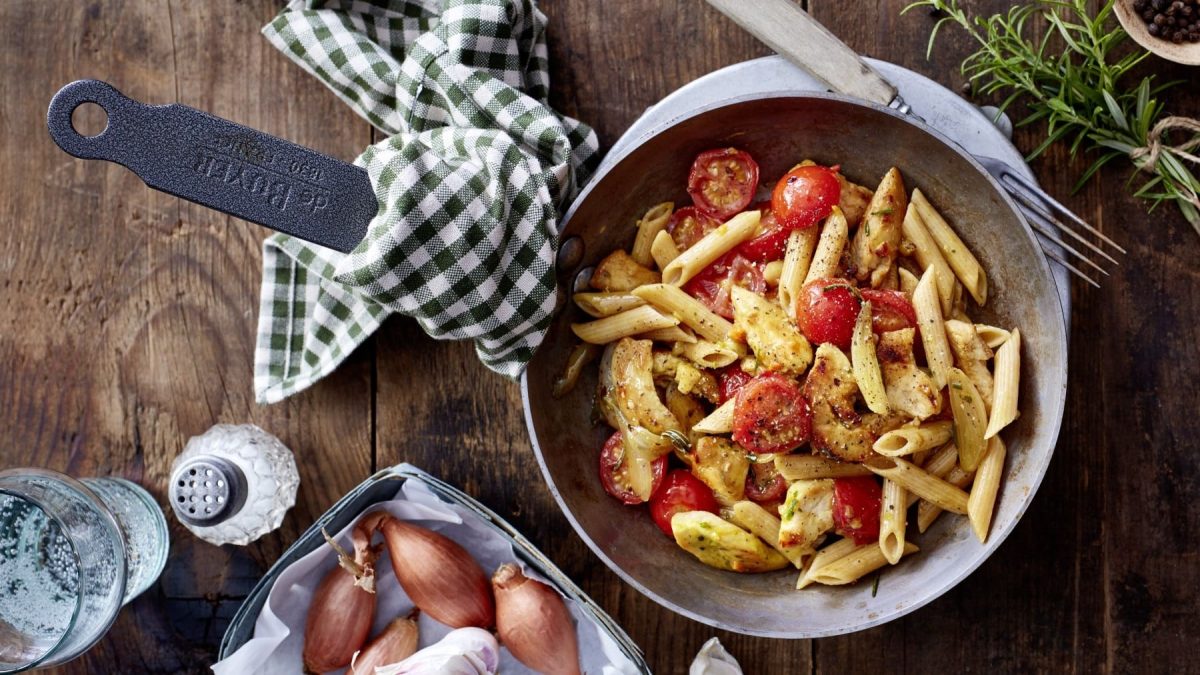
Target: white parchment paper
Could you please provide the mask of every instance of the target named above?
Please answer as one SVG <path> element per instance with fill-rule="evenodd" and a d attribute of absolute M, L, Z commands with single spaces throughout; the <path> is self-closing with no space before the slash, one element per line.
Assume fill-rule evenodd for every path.
<path fill-rule="evenodd" d="M 302 672 L 303 631 L 308 608 L 317 585 L 336 564 L 337 554 L 328 546 L 322 546 L 292 564 L 278 577 L 256 622 L 254 637 L 229 657 L 213 665 L 211 670 L 218 675 L 295 675 Z M 373 505 L 367 512 L 385 510 L 395 517 L 421 525 L 446 536 L 463 546 L 489 574 L 505 562 L 518 563 L 530 578 L 548 581 L 519 560 L 509 542 L 467 508 L 443 502 L 418 480 L 406 480 L 393 500 Z M 614 640 L 588 617 L 577 603 L 565 599 L 575 621 L 583 672 L 592 675 L 635 675 L 640 671 L 622 652 Z M 412 610 L 413 606 L 392 572 L 390 560 L 385 549 L 376 566 L 378 600 L 372 635 L 377 634 L 391 620 Z M 451 629 L 422 613 L 419 618 L 420 648 L 439 641 Z M 502 648 L 500 673 L 533 673 Z M 350 550 L 353 523 L 335 536 L 339 544 Z"/>

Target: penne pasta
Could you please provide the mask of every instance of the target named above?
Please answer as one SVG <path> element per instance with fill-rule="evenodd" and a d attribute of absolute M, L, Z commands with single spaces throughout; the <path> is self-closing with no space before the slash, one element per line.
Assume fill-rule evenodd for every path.
<path fill-rule="evenodd" d="M 796 320 L 795 305 L 808 272 L 818 240 L 819 228 L 814 226 L 790 232 L 788 239 L 778 285 L 778 300 L 788 317 L 794 321 Z"/>
<path fill-rule="evenodd" d="M 757 210 L 750 210 L 738 214 L 706 235 L 663 268 L 662 277 L 664 283 L 676 286 L 681 286 L 714 261 L 753 235 L 759 224 L 761 212 Z"/>
<path fill-rule="evenodd" d="M 573 299 L 577 306 L 592 317 L 603 318 L 647 304 L 644 300 L 626 292 L 582 292 L 574 294 Z"/>
<path fill-rule="evenodd" d="M 904 553 L 907 522 L 907 494 L 904 488 L 893 481 L 887 479 L 883 481 L 878 545 L 889 564 L 897 564 L 900 560 Z"/>
<path fill-rule="evenodd" d="M 973 324 L 953 319 L 945 322 L 945 326 L 949 343 L 959 368 L 963 371 L 975 386 L 987 409 L 992 406 L 993 378 L 986 363 L 993 356 L 992 352 L 978 335 Z"/>
<path fill-rule="evenodd" d="M 949 390 L 951 409 L 954 420 L 954 433 L 959 455 L 959 462 L 963 469 L 969 472 L 974 472 L 985 449 L 985 432 L 987 417 L 983 400 L 971 381 L 959 368 L 952 368 L 949 382 Z"/>
<path fill-rule="evenodd" d="M 987 451 L 979 465 L 968 499 L 968 517 L 974 532 L 980 542 L 986 542 L 989 530 L 999 485 L 1003 472 L 1006 453 L 1005 445 L 998 436 L 989 440 Z"/>
<path fill-rule="evenodd" d="M 922 500 L 918 505 L 917 514 L 918 531 L 923 534 L 940 515 L 944 510 L 939 506 L 926 500 Z M 956 461 L 944 478 L 946 482 L 958 488 L 964 488 L 972 482 L 973 474 L 962 470 Z"/>
<path fill-rule="evenodd" d="M 729 513 L 729 520 L 740 527 L 754 534 L 787 558 L 798 569 L 802 568 L 811 555 L 806 548 L 784 546 L 780 544 L 779 537 L 781 523 L 780 519 L 758 504 L 751 501 L 742 500 L 734 504 Z"/>
<path fill-rule="evenodd" d="M 679 257 L 680 252 L 673 239 L 669 233 L 664 230 L 659 232 L 655 237 L 651 245 L 651 255 L 656 265 L 660 270 L 664 268 L 674 260 Z"/>
<path fill-rule="evenodd" d="M 732 432 L 733 428 L 734 406 L 735 399 L 731 398 L 717 408 L 711 413 L 691 428 L 693 432 L 705 434 L 724 434 Z"/>
<path fill-rule="evenodd" d="M 848 242 L 849 231 L 846 219 L 840 208 L 834 207 L 821 230 L 813 256 L 804 280 L 804 285 L 816 279 L 837 277 L 842 255 Z"/>
<path fill-rule="evenodd" d="M 796 589 L 802 589 L 815 582 L 812 579 L 813 573 L 819 571 L 829 564 L 847 556 L 859 548 L 866 548 L 855 544 L 853 540 L 847 537 L 832 543 L 817 551 L 803 570 L 797 582 Z M 868 544 L 865 546 L 876 546 L 876 544 Z"/>
<path fill-rule="evenodd" d="M 978 261 L 952 228 L 930 203 L 919 189 L 915 189 L 910 200 L 916 205 L 918 214 L 949 265 L 963 285 L 980 306 L 986 304 L 988 289 L 987 276 Z"/>
<path fill-rule="evenodd" d="M 877 544 L 857 548 L 847 555 L 826 565 L 812 573 L 811 577 L 813 582 L 828 585 L 842 585 L 851 583 L 874 571 L 879 569 L 888 563 L 887 557 Z M 915 544 L 905 543 L 902 550 L 902 555 L 908 555 L 919 550 Z"/>
<path fill-rule="evenodd" d="M 989 325 L 976 323 L 975 326 L 977 333 L 984 342 L 989 348 L 994 350 L 1000 347 L 1010 336 L 1010 332 L 1004 329 Z"/>
<path fill-rule="evenodd" d="M 638 223 L 637 234 L 631 252 L 632 259 L 642 266 L 649 267 L 655 260 L 652 255 L 652 244 L 659 233 L 664 231 L 674 210 L 674 204 L 670 202 L 663 202 L 649 209 Z"/>
<path fill-rule="evenodd" d="M 872 329 L 872 303 L 867 301 L 862 303 L 852 336 L 851 347 L 852 370 L 859 389 L 868 407 L 872 412 L 886 416 L 889 412 L 888 397 L 876 351 L 876 338 Z"/>
<path fill-rule="evenodd" d="M 690 343 L 677 342 L 672 351 L 677 354 L 704 368 L 713 369 L 726 367 L 741 358 L 736 351 L 705 340 L 696 340 Z"/>
<path fill-rule="evenodd" d="M 661 313 L 653 307 L 643 306 L 590 322 L 572 324 L 571 328 L 577 337 L 586 342 L 599 345 L 658 329 L 676 326 L 679 320 Z"/>
<path fill-rule="evenodd" d="M 901 291 L 911 298 L 919 282 L 918 278 L 911 272 L 902 267 L 898 269 L 899 279 L 899 287 Z"/>
<path fill-rule="evenodd" d="M 784 260 L 776 260 L 768 263 L 763 267 L 763 277 L 765 282 L 770 286 L 778 286 L 781 277 Z"/>
<path fill-rule="evenodd" d="M 955 443 L 951 442 L 934 451 L 922 467 L 925 471 L 938 478 L 945 479 L 953 469 L 957 468 L 958 455 Z M 921 499 L 916 495 L 909 492 L 907 500 L 908 507 Z"/>
<path fill-rule="evenodd" d="M 953 424 L 949 421 L 926 422 L 918 426 L 906 426 L 884 433 L 873 445 L 874 451 L 882 455 L 890 457 L 900 457 L 939 447 L 947 443 L 953 435 Z"/>
<path fill-rule="evenodd" d="M 952 358 L 945 330 L 939 301 L 937 297 L 935 282 L 936 269 L 930 266 L 924 273 L 913 296 L 913 303 L 921 338 L 934 387 L 938 392 L 945 387 L 949 371 L 952 366 Z"/>
<path fill-rule="evenodd" d="M 902 224 L 903 233 L 906 239 L 911 241 L 914 249 L 913 254 L 923 271 L 931 267 L 937 270 L 936 281 L 943 314 L 948 316 L 953 308 L 954 300 L 953 294 L 957 280 L 952 270 L 921 219 L 914 204 L 909 202 Z"/>
<path fill-rule="evenodd" d="M 902 458 L 889 458 L 876 456 L 867 460 L 865 464 L 871 471 L 882 477 L 893 481 L 924 499 L 955 513 L 966 514 L 967 493 L 944 480 L 938 478 Z"/>
<path fill-rule="evenodd" d="M 670 326 L 670 327 L 658 329 L 639 334 L 639 338 L 665 342 L 695 343 L 697 339 L 686 327 Z"/>
<path fill-rule="evenodd" d="M 722 317 L 709 310 L 705 305 L 676 286 L 665 284 L 651 284 L 634 289 L 633 294 L 649 303 L 666 315 L 672 316 L 695 331 L 697 335 L 712 342 L 724 342 L 728 337 L 734 326 Z"/>
<path fill-rule="evenodd" d="M 584 367 L 596 359 L 601 353 L 600 346 L 582 341 L 574 347 L 569 355 L 563 373 L 553 382 L 552 397 L 557 399 L 571 392 L 576 385 Z"/>
<path fill-rule="evenodd" d="M 992 409 L 984 436 L 990 440 L 1002 429 L 1016 419 L 1018 413 L 1017 404 L 1020 379 L 1020 345 L 1021 339 L 1019 330 L 1014 328 L 1011 332 L 1009 339 L 996 350 Z"/>
<path fill-rule="evenodd" d="M 774 461 L 776 468 L 783 477 L 790 481 L 829 478 L 864 476 L 871 475 L 871 471 L 860 464 L 839 461 L 816 455 L 793 454 L 781 455 L 775 455 Z"/>

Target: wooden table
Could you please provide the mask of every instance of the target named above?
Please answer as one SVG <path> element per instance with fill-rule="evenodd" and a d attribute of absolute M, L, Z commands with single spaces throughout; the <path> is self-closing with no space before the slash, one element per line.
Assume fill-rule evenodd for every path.
<path fill-rule="evenodd" d="M 0 435 L 5 466 L 44 466 L 78 475 L 121 475 L 148 487 L 164 506 L 169 464 L 188 439 L 217 423 L 254 422 L 295 449 L 303 479 L 297 503 L 278 532 L 247 548 L 209 546 L 171 520 L 172 551 L 161 581 L 122 612 L 113 630 L 90 652 L 59 673 L 201 673 L 212 660 L 227 622 L 255 581 L 308 524 L 375 469 L 407 460 L 465 489 L 517 525 L 627 629 L 658 673 L 681 673 L 704 640 L 716 633 L 749 673 L 852 672 L 1194 671 L 1200 627 L 1200 322 L 1200 239 L 1171 206 L 1149 215 L 1124 189 L 1124 169 L 1107 170 L 1072 197 L 1068 191 L 1086 162 L 1055 148 L 1033 166 L 1047 188 L 1130 249 L 1123 265 L 1101 290 L 1073 289 L 1070 403 L 1056 457 L 1032 507 L 1013 535 L 985 565 L 939 601 L 900 620 L 860 634 L 810 641 L 772 641 L 719 632 L 664 610 L 626 586 L 591 554 L 560 514 L 538 472 L 522 419 L 518 387 L 484 370 L 467 344 L 430 341 L 410 319 L 394 318 L 330 378 L 279 406 L 254 404 L 251 378 L 263 229 L 150 190 L 122 167 L 70 158 L 51 143 L 43 121 L 50 96 L 63 84 L 85 76 L 109 80 L 137 100 L 186 104 L 349 160 L 380 135 L 257 34 L 279 8 L 278 2 L 0 2 L 0 280 Z M 698 75 L 769 51 L 699 0 L 617 2 L 543 0 L 549 23 L 555 105 L 594 125 L 607 146 L 647 107 Z M 923 57 L 932 18 L 922 10 L 898 17 L 905 0 L 808 1 L 810 11 L 858 51 L 904 64 L 957 89 L 963 81 L 956 68 L 970 45 L 947 29 L 931 62 Z M 1200 113 L 1200 97 L 1194 89 L 1172 99 L 1172 112 Z M 1017 134 L 1017 145 L 1031 150 L 1045 131 L 1037 127 Z M 1163 77 L 1196 77 L 1196 72 L 1152 61 Z M 991 0 L 970 4 L 994 12 L 1011 3 Z"/>

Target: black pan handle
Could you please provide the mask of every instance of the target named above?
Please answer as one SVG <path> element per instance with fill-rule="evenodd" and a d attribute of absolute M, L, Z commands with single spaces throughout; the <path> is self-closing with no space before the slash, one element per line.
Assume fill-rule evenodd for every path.
<path fill-rule="evenodd" d="M 150 187 L 343 253 L 353 250 L 364 237 L 370 222 L 379 206 L 365 170 L 298 145 L 179 104 L 147 105 L 130 99 L 104 81 L 80 80 L 64 86 L 51 101 L 47 117 L 50 134 L 61 149 L 78 158 L 111 160 L 130 169 Z M 108 119 L 106 128 L 96 136 L 82 136 L 72 125 L 72 112 L 86 101 L 103 107 Z"/>

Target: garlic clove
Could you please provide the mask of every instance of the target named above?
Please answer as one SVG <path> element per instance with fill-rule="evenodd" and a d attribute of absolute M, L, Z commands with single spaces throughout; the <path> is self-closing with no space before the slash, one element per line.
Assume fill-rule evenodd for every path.
<path fill-rule="evenodd" d="M 378 667 L 374 675 L 493 675 L 498 671 L 500 658 L 499 645 L 490 632 L 469 626 L 452 631 L 436 644 L 421 650 L 399 663 Z"/>

